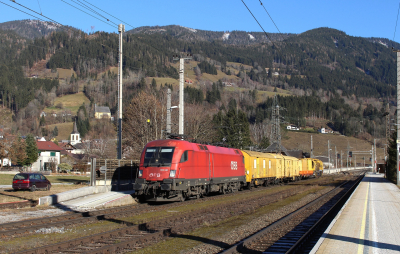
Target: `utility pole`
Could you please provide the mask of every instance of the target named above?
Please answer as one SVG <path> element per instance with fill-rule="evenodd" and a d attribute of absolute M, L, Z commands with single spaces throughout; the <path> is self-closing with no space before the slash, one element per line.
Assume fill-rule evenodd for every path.
<path fill-rule="evenodd" d="M 337 163 L 338 165 L 337 155 L 336 144 L 335 147 L 335 166 L 337 170 L 338 166 Z"/>
<path fill-rule="evenodd" d="M 328 163 L 329 169 L 331 169 L 330 158 L 330 142 L 328 139 L 328 161 L 329 165 Z"/>
<path fill-rule="evenodd" d="M 342 171 L 343 163 L 343 159 L 342 155 L 343 157 L 342 151 L 341 149 L 340 156 L 341 154 L 340 159 L 341 165 L 341 169 Z"/>
<path fill-rule="evenodd" d="M 184 61 L 192 59 L 192 54 L 188 54 L 184 57 L 178 57 L 177 55 L 173 57 L 173 60 L 180 60 L 179 77 L 179 135 L 184 135 Z"/>
<path fill-rule="evenodd" d="M 376 170 L 377 163 L 376 152 L 376 139 L 374 139 L 374 166 L 373 171 L 375 174 Z"/>
<path fill-rule="evenodd" d="M 122 66 L 122 44 L 123 34 L 125 31 L 125 27 L 122 23 L 118 25 L 119 39 L 119 64 L 118 85 L 118 135 L 118 159 L 122 159 Z"/>
<path fill-rule="evenodd" d="M 313 149 L 313 143 L 312 134 L 311 137 L 311 149 L 310 158 L 314 158 Z"/>
<path fill-rule="evenodd" d="M 396 145 L 397 143 L 396 158 L 397 156 L 396 161 L 397 161 L 396 166 L 397 182 L 397 185 L 400 186 L 400 178 L 399 159 L 399 154 L 400 142 L 399 144 L 400 138 L 400 50 L 395 50 L 392 46 L 392 50 L 397 53 L 397 121 L 396 119 L 397 132 Z"/>
<path fill-rule="evenodd" d="M 168 88 L 167 93 L 167 123 L 166 130 L 167 134 L 170 134 L 171 132 L 171 89 Z"/>

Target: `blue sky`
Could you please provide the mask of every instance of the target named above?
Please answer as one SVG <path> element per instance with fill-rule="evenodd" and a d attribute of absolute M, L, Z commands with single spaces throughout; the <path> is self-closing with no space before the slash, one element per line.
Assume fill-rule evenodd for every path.
<path fill-rule="evenodd" d="M 282 33 L 301 33 L 315 28 L 324 27 L 334 28 L 353 36 L 370 37 L 381 37 L 400 42 L 400 21 L 394 38 L 398 9 L 400 0 L 334 0 L 281 0 L 271 1 L 261 0 L 277 26 Z M 96 0 L 79 0 L 84 3 L 91 3 L 112 15 L 126 22 L 126 31 L 133 27 L 162 25 L 178 25 L 198 29 L 217 31 L 224 31 L 241 30 L 250 32 L 262 31 L 241 0 L 200 0 L 196 1 L 190 0 L 183 1 L 179 0 L 118 0 L 114 1 Z M 106 24 L 72 7 L 64 2 L 76 5 L 77 0 L 17 0 L 15 1 L 53 19 L 62 24 L 78 28 L 86 32 L 90 32 L 93 25 L 95 31 L 117 32 L 116 26 L 109 22 L 112 26 Z M 266 32 L 278 32 L 268 15 L 260 4 L 259 0 L 244 0 Z M 0 23 L 8 21 L 24 19 L 35 19 L 30 16 L 0 3 Z M 8 0 L 0 0 L 7 4 L 38 16 L 30 11 Z M 118 24 L 123 23 L 100 11 L 98 12 Z M 106 20 L 97 15 L 92 14 L 100 19 Z"/>

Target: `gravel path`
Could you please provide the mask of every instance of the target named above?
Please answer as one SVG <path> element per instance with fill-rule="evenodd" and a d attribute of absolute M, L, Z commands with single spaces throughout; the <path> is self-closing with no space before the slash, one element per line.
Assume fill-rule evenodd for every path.
<path fill-rule="evenodd" d="M 0 211 L 0 224 L 18 221 L 37 218 L 54 216 L 61 215 L 62 215 L 68 212 L 65 211 L 60 209 L 54 208 L 51 208 L 47 209 L 34 210 L 20 209 L 12 209 Z"/>

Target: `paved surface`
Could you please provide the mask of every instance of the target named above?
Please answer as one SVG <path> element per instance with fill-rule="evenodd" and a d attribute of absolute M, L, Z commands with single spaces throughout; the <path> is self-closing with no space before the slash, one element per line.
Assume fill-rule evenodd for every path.
<path fill-rule="evenodd" d="M 371 254 L 380 253 L 400 253 L 400 189 L 395 185 L 386 180 L 382 174 L 373 174 L 371 173 L 366 175 L 351 197 L 321 238 L 311 253 L 330 253 L 334 254 L 347 253 Z"/>
<path fill-rule="evenodd" d="M 66 201 L 61 202 L 56 206 L 70 210 L 79 211 L 85 211 L 94 209 L 98 208 L 113 207 L 111 206 L 125 205 L 135 203 L 131 195 L 135 191 L 118 192 L 110 191 L 111 192 L 100 193 L 89 195 L 74 199 Z"/>

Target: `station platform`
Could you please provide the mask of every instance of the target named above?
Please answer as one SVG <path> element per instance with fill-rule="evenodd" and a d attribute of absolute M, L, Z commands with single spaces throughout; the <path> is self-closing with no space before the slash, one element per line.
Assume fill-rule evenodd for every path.
<path fill-rule="evenodd" d="M 400 253 L 400 189 L 395 185 L 384 178 L 383 174 L 367 173 L 347 202 L 327 229 L 313 249 L 310 253 L 330 253 L 334 254 L 347 253 Z"/>
<path fill-rule="evenodd" d="M 56 206 L 61 207 L 64 209 L 82 212 L 84 211 L 88 211 L 96 209 L 106 208 L 118 206 L 127 205 L 136 203 L 131 194 L 135 193 L 133 191 L 117 192 L 113 191 L 109 191 L 109 192 L 93 194 L 57 203 Z"/>

